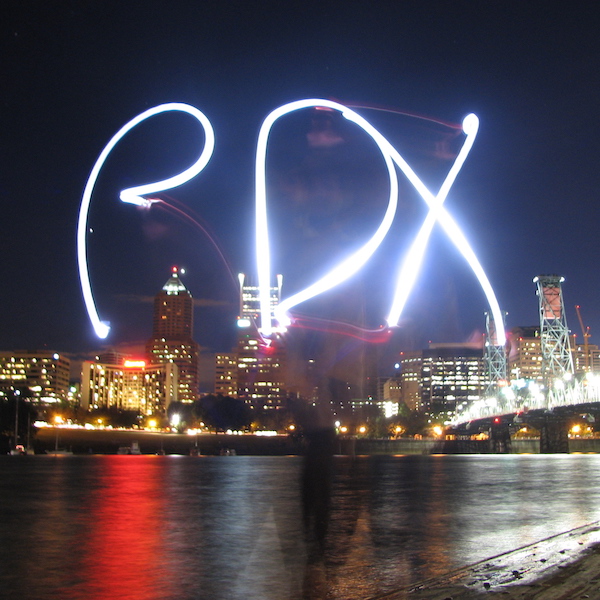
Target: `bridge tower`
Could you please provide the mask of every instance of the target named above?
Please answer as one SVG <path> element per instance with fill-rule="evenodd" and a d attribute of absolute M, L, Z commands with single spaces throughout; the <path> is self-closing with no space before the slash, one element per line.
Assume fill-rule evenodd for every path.
<path fill-rule="evenodd" d="M 542 372 L 544 380 L 548 388 L 552 387 L 551 382 L 556 379 L 563 379 L 573 374 L 573 363 L 569 339 L 569 331 L 567 325 L 561 285 L 565 278 L 557 275 L 539 275 L 532 280 L 537 284 L 537 293 L 539 300 L 540 322 L 540 336 L 542 359 Z"/>
<path fill-rule="evenodd" d="M 498 391 L 499 382 L 507 382 L 507 360 L 505 346 L 498 344 L 496 327 L 492 312 L 485 312 L 486 324 L 486 334 L 484 350 L 484 358 L 486 382 L 485 397 L 495 396 Z M 506 313 L 503 311 L 502 316 L 505 324 Z"/>

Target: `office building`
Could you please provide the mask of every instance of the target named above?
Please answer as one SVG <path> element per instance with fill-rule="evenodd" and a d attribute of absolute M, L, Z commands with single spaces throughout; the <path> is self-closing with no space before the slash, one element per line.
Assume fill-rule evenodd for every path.
<path fill-rule="evenodd" d="M 530 326 L 528 327 L 516 327 L 512 329 L 508 337 L 508 372 L 510 381 L 533 381 L 540 384 L 543 382 L 542 359 L 541 340 L 538 326 Z"/>
<path fill-rule="evenodd" d="M 576 373 L 592 372 L 597 374 L 600 373 L 600 350 L 598 346 L 594 344 L 577 344 L 576 341 L 575 336 L 573 336 L 571 347 L 573 354 L 573 361 L 575 372 Z"/>
<path fill-rule="evenodd" d="M 51 404 L 67 401 L 69 396 L 69 386 L 70 360 L 63 354 L 52 351 L 31 351 L 22 350 L 18 351 L 0 351 L 0 395 L 12 394 L 13 390 L 20 390 L 23 395 L 30 397 L 31 401 L 41 404 Z"/>
<path fill-rule="evenodd" d="M 423 359 L 421 350 L 415 352 L 405 352 L 401 353 L 399 361 L 400 371 L 399 377 L 400 381 L 400 400 L 412 411 L 418 411 L 422 410 L 421 401 L 421 388 L 422 366 Z"/>
<path fill-rule="evenodd" d="M 483 353 L 481 345 L 467 344 L 439 344 L 431 343 L 428 348 L 418 352 L 402 353 L 399 360 L 400 370 L 400 397 L 410 410 L 416 410 L 424 413 L 433 419 L 447 420 L 452 416 L 458 407 L 463 407 L 479 399 L 482 394 L 482 388 L 485 379 Z"/>
<path fill-rule="evenodd" d="M 237 397 L 238 375 L 238 362 L 236 353 L 220 353 L 216 355 L 215 376 L 215 383 L 214 390 L 216 394 L 233 397 Z"/>
<path fill-rule="evenodd" d="M 227 355 L 217 355 L 217 378 L 222 378 L 215 382 L 215 390 L 236 387 L 235 395 L 254 408 L 279 408 L 286 396 L 286 388 L 284 380 L 286 351 L 282 339 L 276 328 L 270 340 L 264 340 L 258 330 L 259 308 L 259 288 L 247 282 L 245 275 L 240 274 L 240 312 L 237 320 L 238 330 L 238 340 L 234 352 Z M 282 278 L 278 275 L 278 286 L 271 289 L 271 318 L 280 298 Z M 236 362 L 235 367 L 230 363 L 233 358 Z"/>
<path fill-rule="evenodd" d="M 180 279 L 178 267 L 174 267 L 171 276 L 162 289 L 155 297 L 154 302 L 153 333 L 146 346 L 147 362 L 153 365 L 159 365 L 171 362 L 176 364 L 178 368 L 178 400 L 184 402 L 193 402 L 199 398 L 199 346 L 193 339 L 193 299 L 191 294 Z"/>
<path fill-rule="evenodd" d="M 481 398 L 485 381 L 484 370 L 483 350 L 480 344 L 438 344 L 432 343 L 422 354 L 422 373 L 421 406 L 423 411 L 433 418 L 450 419 L 458 408 L 467 406 Z"/>
<path fill-rule="evenodd" d="M 170 403 L 178 399 L 178 368 L 176 363 L 172 362 L 161 364 L 148 364 L 144 361 L 125 360 L 122 364 L 112 364 L 89 361 L 85 361 L 82 366 L 81 391 L 81 405 L 85 410 L 108 408 L 136 411 L 143 415 L 165 414 Z"/>

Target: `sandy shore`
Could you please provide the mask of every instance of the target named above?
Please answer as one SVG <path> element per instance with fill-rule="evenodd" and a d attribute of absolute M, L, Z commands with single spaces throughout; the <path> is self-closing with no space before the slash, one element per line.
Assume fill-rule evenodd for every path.
<path fill-rule="evenodd" d="M 435 579 L 389 594 L 378 596 L 375 600 L 461 600 L 491 598 L 501 598 L 507 600 L 570 600 L 587 599 L 600 600 L 600 522 L 596 522 L 464 568 Z"/>

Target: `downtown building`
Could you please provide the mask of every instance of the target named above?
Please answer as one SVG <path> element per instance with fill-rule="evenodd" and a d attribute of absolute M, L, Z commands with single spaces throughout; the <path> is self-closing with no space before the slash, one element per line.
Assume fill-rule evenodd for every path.
<path fill-rule="evenodd" d="M 199 345 L 193 339 L 193 297 L 181 281 L 178 268 L 174 267 L 171 276 L 154 299 L 153 328 L 152 336 L 146 345 L 147 362 L 151 365 L 163 365 L 169 363 L 177 364 L 178 376 L 177 400 L 188 403 L 193 402 L 199 398 Z"/>
<path fill-rule="evenodd" d="M 457 409 L 461 409 L 482 397 L 485 378 L 485 371 L 482 346 L 469 343 L 459 344 L 431 343 L 428 348 L 421 351 L 402 354 L 399 361 L 400 365 L 401 399 L 412 410 L 416 410 L 425 414 L 432 419 L 448 420 L 453 416 Z"/>
<path fill-rule="evenodd" d="M 539 326 L 531 326 L 527 327 L 516 327 L 511 330 L 508 343 L 508 362 L 510 378 L 513 381 L 532 381 L 539 384 L 543 384 L 542 352 Z M 600 373 L 600 350 L 597 345 L 586 343 L 577 343 L 577 335 L 570 334 L 570 346 L 575 374 L 588 372 Z"/>
<path fill-rule="evenodd" d="M 42 405 L 48 405 L 69 401 L 70 360 L 65 355 L 52 351 L 33 351 L 19 350 L 17 351 L 0 351 L 0 396 L 11 395 L 17 390 L 30 401 Z"/>
<path fill-rule="evenodd" d="M 286 389 L 284 377 L 285 369 L 285 348 L 281 338 L 276 332 L 267 345 L 258 331 L 259 307 L 259 287 L 247 284 L 244 274 L 240 274 L 240 308 L 237 323 L 238 334 L 236 348 L 230 353 L 216 354 L 215 393 L 237 397 L 253 408 L 276 409 L 282 405 L 286 396 Z M 282 277 L 278 276 L 278 286 L 271 288 L 270 297 L 271 318 L 280 298 Z"/>
<path fill-rule="evenodd" d="M 216 355 L 214 392 L 218 395 L 233 397 L 237 397 L 238 387 L 238 370 L 237 366 L 238 364 L 237 355 L 234 351 L 230 353 L 220 353 Z"/>
<path fill-rule="evenodd" d="M 591 372 L 596 374 L 600 373 L 600 350 L 598 345 L 592 344 L 577 344 L 574 339 L 571 346 L 573 353 L 573 360 L 575 373 Z"/>
<path fill-rule="evenodd" d="M 170 403 L 178 400 L 178 366 L 171 362 L 160 364 L 147 364 L 143 361 L 124 360 L 121 364 L 113 364 L 95 361 L 85 361 L 82 365 L 81 388 L 81 406 L 86 410 L 113 408 L 138 412 L 144 416 L 165 414 Z"/>
<path fill-rule="evenodd" d="M 511 382 L 534 382 L 538 384 L 543 384 L 542 354 L 540 332 L 539 326 L 519 326 L 512 329 L 508 337 L 507 349 L 508 357 L 508 374 Z"/>
<path fill-rule="evenodd" d="M 422 411 L 421 403 L 422 399 L 421 390 L 422 364 L 423 360 L 422 351 L 415 351 L 413 352 L 401 352 L 399 361 L 400 373 L 399 377 L 400 381 L 400 390 L 399 399 L 412 411 Z"/>
<path fill-rule="evenodd" d="M 396 416 L 399 414 L 399 404 L 401 400 L 402 391 L 401 390 L 401 379 L 393 376 L 382 381 L 381 390 L 377 404 L 385 417 L 388 418 Z"/>

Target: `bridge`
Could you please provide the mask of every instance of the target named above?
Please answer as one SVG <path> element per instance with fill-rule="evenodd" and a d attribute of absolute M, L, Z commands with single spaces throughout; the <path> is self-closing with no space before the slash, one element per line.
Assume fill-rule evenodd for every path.
<path fill-rule="evenodd" d="M 575 373 L 562 292 L 563 277 L 555 275 L 539 275 L 532 280 L 537 284 L 540 321 L 540 345 L 542 361 L 542 381 L 528 381 L 510 382 L 508 377 L 506 346 L 496 343 L 496 327 L 490 314 L 486 312 L 486 341 L 484 356 L 486 365 L 487 387 L 482 398 L 458 410 L 449 425 L 450 437 L 467 440 L 487 431 L 493 452 L 510 452 L 511 435 L 528 425 L 540 432 L 540 452 L 568 452 L 568 430 L 576 418 L 586 420 L 590 423 L 600 422 L 600 375 L 593 373 L 590 367 L 587 343 L 589 332 L 584 332 L 585 370 Z"/>

